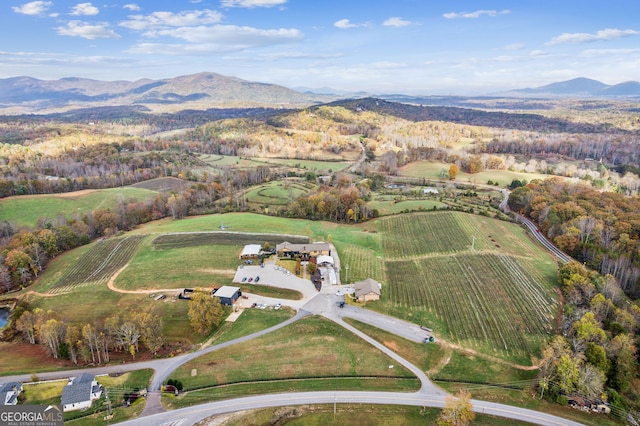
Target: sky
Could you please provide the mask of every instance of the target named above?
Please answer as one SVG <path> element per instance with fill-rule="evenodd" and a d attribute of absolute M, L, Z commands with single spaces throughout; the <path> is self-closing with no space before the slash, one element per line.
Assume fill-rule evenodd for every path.
<path fill-rule="evenodd" d="M 283 85 L 292 88 L 325 88 L 353 92 L 423 94 L 488 94 L 505 90 L 540 86 L 583 76 L 611 84 L 640 79 L 640 1 L 636 0 L 227 0 L 101 0 L 88 2 L 61 0 L 39 1 L 2 0 L 0 7 L 0 78 L 28 76 L 44 80 L 75 77 L 112 81 L 116 80 L 161 79 L 210 71 L 247 80 Z"/>

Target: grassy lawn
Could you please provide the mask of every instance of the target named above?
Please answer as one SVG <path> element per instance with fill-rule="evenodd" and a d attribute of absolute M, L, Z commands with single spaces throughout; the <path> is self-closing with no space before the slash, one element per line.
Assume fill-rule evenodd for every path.
<path fill-rule="evenodd" d="M 60 214 L 70 219 L 76 213 L 84 213 L 92 210 L 113 208 L 121 195 L 126 201 L 134 199 L 143 200 L 156 196 L 157 192 L 140 188 L 128 187 L 117 188 L 97 190 L 81 191 L 74 193 L 43 195 L 17 196 L 0 199 L 0 217 L 11 218 L 16 221 L 18 227 L 22 226 L 34 228 L 39 218 L 44 217 L 54 219 Z"/>
<path fill-rule="evenodd" d="M 225 322 L 210 340 L 210 344 L 218 344 L 233 340 L 237 338 L 263 330 L 278 324 L 292 317 L 296 313 L 288 308 L 283 308 L 279 310 L 266 310 L 246 308 L 235 322 Z"/>
<path fill-rule="evenodd" d="M 315 426 L 343 425 L 364 426 L 398 426 L 435 425 L 440 413 L 439 409 L 434 408 L 363 404 L 338 404 L 334 415 L 333 405 L 310 405 L 291 407 L 284 407 L 255 410 L 235 415 L 229 420 L 224 422 L 224 426 L 253 426 L 264 425 Z M 522 422 L 484 415 L 476 415 L 472 425 L 493 426 L 514 426 L 530 424 Z"/>
<path fill-rule="evenodd" d="M 269 286 L 265 285 L 258 285 L 252 284 L 240 283 L 240 287 L 242 292 L 246 292 L 263 296 L 268 297 L 280 298 L 284 299 L 293 300 L 299 300 L 303 298 L 303 295 L 299 291 L 276 287 Z"/>
<path fill-rule="evenodd" d="M 419 200 L 410 200 L 395 202 L 392 197 L 384 197 L 390 199 L 377 199 L 368 203 L 367 206 L 371 209 L 377 209 L 381 216 L 396 214 L 408 211 L 425 211 L 437 209 L 446 208 L 446 204 L 439 201 L 429 199 Z"/>
<path fill-rule="evenodd" d="M 379 390 L 378 380 L 364 381 L 356 377 L 378 377 L 393 388 L 407 386 L 406 390 L 416 390 L 419 386 L 418 381 L 406 379 L 413 378 L 412 374 L 401 366 L 389 369 L 390 359 L 360 339 L 355 339 L 334 323 L 320 317 L 311 317 L 302 320 L 267 335 L 202 356 L 182 366 L 173 373 L 172 378 L 182 382 L 186 391 L 245 382 L 238 394 L 261 392 L 265 390 L 250 391 L 253 387 L 261 390 L 265 381 L 271 381 L 279 389 L 283 386 L 326 388 L 322 383 L 318 384 L 317 379 L 330 379 L 339 382 L 346 380 L 344 390 L 355 386 L 360 389 L 365 381 Z M 390 385 L 399 377 L 401 385 Z M 260 357 L 254 356 L 259 347 Z M 228 389 L 221 394 L 228 395 Z"/>
<path fill-rule="evenodd" d="M 292 159 L 270 158 L 259 158 L 258 160 L 268 163 L 289 166 L 293 168 L 299 168 L 315 172 L 317 174 L 321 174 L 335 172 L 346 168 L 352 164 L 350 162 L 340 161 L 320 161 L 308 160 Z"/>
<path fill-rule="evenodd" d="M 38 383 L 25 383 L 23 386 L 24 404 L 36 405 L 43 404 L 41 405 L 59 404 L 62 394 L 64 386 L 65 386 L 69 383 L 67 379 L 57 381 Z"/>
<path fill-rule="evenodd" d="M 394 351 L 399 355 L 426 372 L 428 372 L 438 366 L 443 360 L 447 353 L 439 344 L 426 344 L 413 342 L 356 320 L 345 318 L 345 321 Z"/>
<path fill-rule="evenodd" d="M 205 245 L 167 249 L 158 249 L 151 245 L 146 245 L 139 250 L 126 268 L 117 278 L 115 286 L 122 289 L 153 289 L 207 287 L 217 284 L 216 276 L 223 276 L 232 277 L 239 263 L 238 257 L 241 247 L 236 247 L 224 245 Z"/>

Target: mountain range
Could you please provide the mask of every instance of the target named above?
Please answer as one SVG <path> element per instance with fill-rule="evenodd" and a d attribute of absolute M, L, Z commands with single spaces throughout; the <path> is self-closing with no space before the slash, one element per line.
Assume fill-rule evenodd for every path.
<path fill-rule="evenodd" d="M 612 85 L 608 85 L 596 80 L 585 78 L 576 78 L 566 81 L 558 82 L 535 88 L 529 88 L 514 90 L 506 94 L 510 94 L 524 96 L 561 96 L 565 97 L 569 96 L 582 97 L 627 97 L 640 96 L 640 82 L 634 81 L 630 81 Z"/>
<path fill-rule="evenodd" d="M 0 114 L 41 114 L 55 112 L 63 112 L 75 109 L 111 106 L 139 106 L 150 112 L 174 112 L 187 109 L 203 110 L 211 108 L 248 107 L 271 107 L 296 108 L 334 101 L 343 98 L 360 98 L 372 95 L 365 93 L 348 93 L 326 88 L 315 90 L 307 88 L 296 90 L 279 85 L 248 81 L 209 72 L 195 74 L 159 80 L 145 79 L 134 81 L 104 81 L 73 77 L 56 80 L 41 80 L 26 76 L 0 79 Z M 640 97 L 640 82 L 634 81 L 611 85 L 587 78 L 576 78 L 539 87 L 514 90 L 494 96 L 513 97 Z M 378 95 L 383 98 L 401 97 L 405 95 Z"/>
<path fill-rule="evenodd" d="M 188 108 L 199 109 L 225 106 L 230 107 L 279 106 L 288 108 L 306 106 L 335 100 L 336 96 L 331 96 L 300 92 L 278 85 L 247 81 L 214 73 L 204 72 L 195 74 L 159 80 L 143 79 L 132 82 L 126 81 L 103 81 L 73 77 L 56 80 L 41 80 L 30 77 L 19 77 L 0 79 L 0 113 L 42 113 L 67 109 L 106 106 L 143 105 L 154 111 L 169 111 Z"/>

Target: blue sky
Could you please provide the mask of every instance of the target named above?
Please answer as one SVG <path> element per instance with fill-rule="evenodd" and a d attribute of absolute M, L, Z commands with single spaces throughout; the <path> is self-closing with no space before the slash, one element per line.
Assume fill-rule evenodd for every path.
<path fill-rule="evenodd" d="M 103 80 L 161 79 L 205 71 L 291 87 L 329 87 L 342 90 L 383 93 L 442 94 L 475 94 L 541 85 L 577 77 L 589 77 L 611 84 L 640 79 L 640 1 L 634 0 L 468 0 L 148 0 L 130 1 L 104 0 L 87 2 L 62 0 L 38 1 L 3 0 L 0 10 L 0 79 L 24 75 L 47 80 L 73 76 Z"/>

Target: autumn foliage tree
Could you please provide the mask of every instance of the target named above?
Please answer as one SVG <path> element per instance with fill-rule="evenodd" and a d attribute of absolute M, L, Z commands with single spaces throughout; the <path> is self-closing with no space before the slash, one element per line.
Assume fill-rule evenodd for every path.
<path fill-rule="evenodd" d="M 195 292 L 189 302 L 188 313 L 190 324 L 193 330 L 200 334 L 206 334 L 219 324 L 222 319 L 224 311 L 222 305 L 217 297 L 212 297 L 208 294 L 203 292 Z"/>
<path fill-rule="evenodd" d="M 455 164 L 451 164 L 449 168 L 448 174 L 450 180 L 455 180 L 460 170 L 459 166 Z"/>
<path fill-rule="evenodd" d="M 462 389 L 461 389 L 456 396 L 448 395 L 445 399 L 445 405 L 437 421 L 438 426 L 468 426 L 475 418 L 475 414 L 471 401 L 471 397 L 470 393 Z"/>

